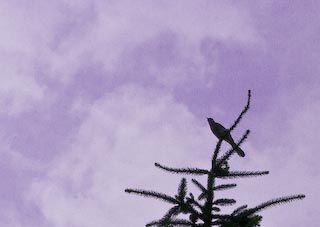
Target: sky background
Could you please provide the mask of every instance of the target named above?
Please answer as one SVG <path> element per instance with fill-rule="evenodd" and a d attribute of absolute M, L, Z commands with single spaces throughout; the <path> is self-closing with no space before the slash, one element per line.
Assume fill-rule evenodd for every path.
<path fill-rule="evenodd" d="M 149 189 L 174 194 L 181 177 L 163 172 L 152 165 L 156 162 L 177 167 L 208 167 L 211 153 L 217 141 L 209 130 L 206 118 L 211 117 L 229 127 L 245 104 L 248 89 L 252 89 L 252 107 L 233 135 L 238 139 L 247 128 L 252 132 L 244 146 L 246 158 L 231 157 L 232 170 L 270 170 L 269 176 L 235 180 L 239 186 L 230 192 L 230 196 L 237 199 L 239 205 L 255 206 L 272 198 L 299 193 L 307 194 L 304 200 L 267 209 L 261 213 L 264 217 L 262 226 L 300 227 L 315 226 L 320 222 L 319 209 L 319 184 L 320 72 L 320 1 L 199 1 L 179 0 L 175 1 L 87 0 L 72 1 L 68 0 L 44 1 L 0 0 L 0 188 L 0 227 L 120 227 L 143 226 L 149 221 L 160 218 L 169 207 L 166 203 L 123 193 L 126 187 Z"/>

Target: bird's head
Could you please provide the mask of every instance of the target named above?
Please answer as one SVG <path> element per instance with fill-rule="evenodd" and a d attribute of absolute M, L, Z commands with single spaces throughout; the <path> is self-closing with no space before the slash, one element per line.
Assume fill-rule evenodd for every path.
<path fill-rule="evenodd" d="M 209 124 L 211 125 L 212 124 L 216 122 L 211 118 L 207 118 Z"/>

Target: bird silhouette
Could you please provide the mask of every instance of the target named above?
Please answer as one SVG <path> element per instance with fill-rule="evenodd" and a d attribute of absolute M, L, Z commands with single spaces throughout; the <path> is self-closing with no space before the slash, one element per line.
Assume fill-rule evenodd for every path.
<path fill-rule="evenodd" d="M 244 151 L 239 147 L 238 148 L 232 137 L 229 130 L 228 130 L 223 126 L 220 124 L 216 122 L 211 118 L 207 118 L 211 130 L 214 135 L 219 139 L 221 139 L 227 142 L 232 146 L 240 157 L 244 157 L 245 155 Z"/>

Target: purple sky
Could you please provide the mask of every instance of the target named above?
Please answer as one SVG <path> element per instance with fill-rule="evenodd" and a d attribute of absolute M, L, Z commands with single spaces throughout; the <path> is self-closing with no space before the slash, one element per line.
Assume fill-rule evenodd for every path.
<path fill-rule="evenodd" d="M 227 126 L 231 124 L 246 102 L 247 89 L 251 89 L 253 97 L 251 109 L 235 132 L 236 139 L 248 128 L 253 132 L 243 147 L 247 155 L 244 159 L 233 157 L 231 163 L 236 170 L 270 170 L 270 176 L 237 180 L 239 187 L 229 192 L 239 203 L 254 206 L 272 198 L 301 193 L 307 196 L 304 200 L 267 209 L 261 213 L 264 217 L 262 226 L 301 227 L 317 225 L 320 221 L 319 210 L 319 178 L 320 78 L 320 1 L 208 1 L 170 0 L 138 1 L 124 0 L 79 0 L 33 1 L 1 0 L 0 5 L 0 144 L 1 148 L 0 171 L 0 227 L 127 227 L 144 226 L 147 222 L 161 217 L 169 207 L 166 203 L 129 195 L 123 192 L 126 187 L 150 189 L 174 194 L 181 176 L 169 175 L 153 167 L 154 162 L 180 167 L 208 167 L 211 153 L 216 141 L 207 124 L 206 117 L 210 116 Z"/>

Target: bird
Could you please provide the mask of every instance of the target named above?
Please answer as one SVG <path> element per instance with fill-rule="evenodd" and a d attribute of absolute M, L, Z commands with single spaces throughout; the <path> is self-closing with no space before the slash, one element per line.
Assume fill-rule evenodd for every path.
<path fill-rule="evenodd" d="M 231 135 L 229 130 L 228 130 L 223 126 L 217 122 L 216 122 L 211 118 L 207 118 L 210 128 L 213 134 L 219 139 L 221 139 L 225 141 L 231 145 L 234 150 L 235 148 L 235 150 L 240 157 L 244 157 L 245 155 L 244 151 L 239 147 L 237 147 L 237 145 L 234 141 Z"/>

